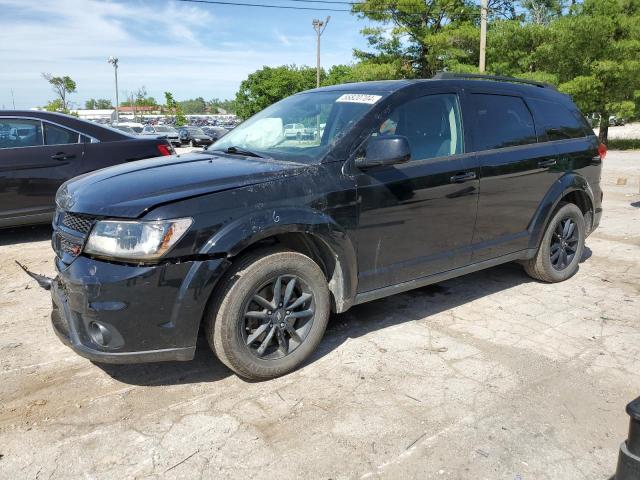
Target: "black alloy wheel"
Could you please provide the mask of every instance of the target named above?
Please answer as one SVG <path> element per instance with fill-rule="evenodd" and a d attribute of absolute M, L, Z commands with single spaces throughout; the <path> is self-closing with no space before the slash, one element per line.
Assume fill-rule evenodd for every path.
<path fill-rule="evenodd" d="M 555 270 L 563 270 L 572 263 L 578 247 L 579 241 L 578 231 L 576 223 L 570 218 L 564 218 L 558 222 L 551 238 L 550 257 L 551 264 Z"/>
<path fill-rule="evenodd" d="M 548 223 L 539 246 L 534 256 L 522 262 L 526 272 L 535 279 L 551 283 L 563 281 L 574 275 L 578 270 L 581 257 L 585 247 L 584 243 L 587 233 L 584 214 L 578 206 L 572 203 L 560 202 Z"/>
<path fill-rule="evenodd" d="M 275 360 L 280 359 L 290 354 L 304 342 L 312 327 L 315 313 L 314 297 L 311 290 L 302 279 L 294 275 L 281 275 L 258 288 L 246 304 L 243 320 L 240 324 L 242 340 L 254 356 L 266 360 Z"/>

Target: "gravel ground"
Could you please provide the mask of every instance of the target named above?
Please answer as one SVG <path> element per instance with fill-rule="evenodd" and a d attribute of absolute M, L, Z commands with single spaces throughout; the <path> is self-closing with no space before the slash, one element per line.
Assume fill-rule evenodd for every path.
<path fill-rule="evenodd" d="M 48 226 L 0 232 L 0 441 L 0 479 L 246 478 L 313 479 L 379 478 L 542 480 L 608 479 L 615 470 L 618 447 L 626 435 L 628 421 L 623 407 L 640 389 L 640 152 L 611 152 L 604 163 L 605 214 L 600 228 L 588 239 L 586 253 L 577 275 L 563 284 L 547 285 L 530 280 L 517 265 L 506 265 L 360 306 L 333 318 L 319 350 L 303 369 L 273 381 L 250 384 L 231 374 L 214 358 L 202 341 L 192 362 L 122 366 L 96 365 L 78 356 L 58 341 L 49 326 L 50 298 L 15 266 L 16 258 L 37 272 L 53 274 Z"/>
<path fill-rule="evenodd" d="M 640 122 L 636 123 L 632 123 L 622 126 L 610 126 L 608 132 L 608 137 L 612 139 L 640 139 Z M 594 129 L 597 136 L 599 130 L 598 128 Z"/>

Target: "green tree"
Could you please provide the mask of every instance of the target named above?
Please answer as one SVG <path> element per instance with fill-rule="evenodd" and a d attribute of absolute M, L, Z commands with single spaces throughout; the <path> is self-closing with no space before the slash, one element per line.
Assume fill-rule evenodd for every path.
<path fill-rule="evenodd" d="M 47 103 L 44 107 L 45 111 L 53 112 L 68 113 L 68 110 L 64 108 L 63 104 L 61 100 L 62 99 L 57 98 Z"/>
<path fill-rule="evenodd" d="M 366 38 L 369 45 L 369 50 L 354 50 L 355 59 L 366 64 L 384 65 L 389 78 L 430 78 L 439 70 L 467 71 L 473 70 L 479 59 L 479 6 L 470 0 L 405 0 L 391 3 L 386 0 L 364 0 L 353 5 L 352 11 L 360 17 L 378 22 L 381 26 L 364 28 L 361 32 Z M 492 18 L 518 18 L 513 1 L 503 0 L 491 0 L 489 5 Z"/>
<path fill-rule="evenodd" d="M 149 97 L 145 86 L 143 85 L 130 95 L 129 99 L 120 103 L 121 106 L 150 107 L 154 107 L 159 106 L 155 98 L 150 95 Z"/>
<path fill-rule="evenodd" d="M 85 102 L 85 108 L 90 110 L 103 109 L 112 109 L 113 106 L 110 100 L 106 99 L 95 99 L 91 98 Z"/>
<path fill-rule="evenodd" d="M 228 99 L 222 100 L 218 98 L 214 98 L 207 102 L 207 111 L 214 114 L 217 113 L 221 113 L 230 114 L 235 113 L 236 109 L 235 100 L 233 99 Z"/>
<path fill-rule="evenodd" d="M 264 67 L 249 75 L 241 84 L 235 100 L 236 114 L 241 118 L 246 119 L 270 105 L 288 96 L 301 91 L 314 88 L 316 84 L 316 69 L 309 67 L 285 66 L 276 67 Z M 321 79 L 325 76 L 323 72 Z"/>
<path fill-rule="evenodd" d="M 206 111 L 207 105 L 205 101 L 201 96 L 196 98 L 183 101 L 179 102 L 180 107 L 185 114 L 204 114 Z"/>
<path fill-rule="evenodd" d="M 174 98 L 171 92 L 164 92 L 165 98 L 165 103 L 166 109 L 170 112 L 175 115 L 176 119 L 176 126 L 182 126 L 186 124 L 186 119 L 178 102 Z"/>
<path fill-rule="evenodd" d="M 42 77 L 51 85 L 53 90 L 58 96 L 61 102 L 62 111 L 68 111 L 68 102 L 67 98 L 69 94 L 76 92 L 77 84 L 68 76 L 56 77 L 49 73 L 42 73 Z"/>
<path fill-rule="evenodd" d="M 585 0 L 584 4 L 574 6 L 575 14 L 556 19 L 549 24 L 549 39 L 536 49 L 535 56 L 541 71 L 548 72 L 556 76 L 559 90 L 571 95 L 583 112 L 599 114 L 600 120 L 599 140 L 606 144 L 608 137 L 608 119 L 611 114 L 629 115 L 632 103 L 635 116 L 640 89 L 640 0 Z"/>

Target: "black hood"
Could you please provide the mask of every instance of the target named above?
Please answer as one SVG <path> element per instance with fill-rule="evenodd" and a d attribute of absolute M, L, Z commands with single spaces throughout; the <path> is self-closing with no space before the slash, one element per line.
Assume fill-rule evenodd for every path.
<path fill-rule="evenodd" d="M 185 155 L 160 157 L 123 164 L 100 170 L 71 179 L 60 188 L 57 197 L 58 207 L 74 212 L 103 216 L 136 218 L 158 205 L 178 200 L 245 186 L 267 182 L 273 179 L 296 175 L 309 167 L 303 164 L 248 157 L 193 153 Z"/>

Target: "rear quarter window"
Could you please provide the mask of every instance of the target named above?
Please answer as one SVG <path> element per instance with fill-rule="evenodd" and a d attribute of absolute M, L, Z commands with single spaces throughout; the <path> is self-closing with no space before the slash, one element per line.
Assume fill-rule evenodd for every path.
<path fill-rule="evenodd" d="M 589 134 L 590 128 L 582 115 L 576 108 L 572 109 L 560 103 L 534 98 L 528 98 L 527 102 L 533 111 L 536 122 L 542 141 L 550 141 L 585 137 Z"/>

